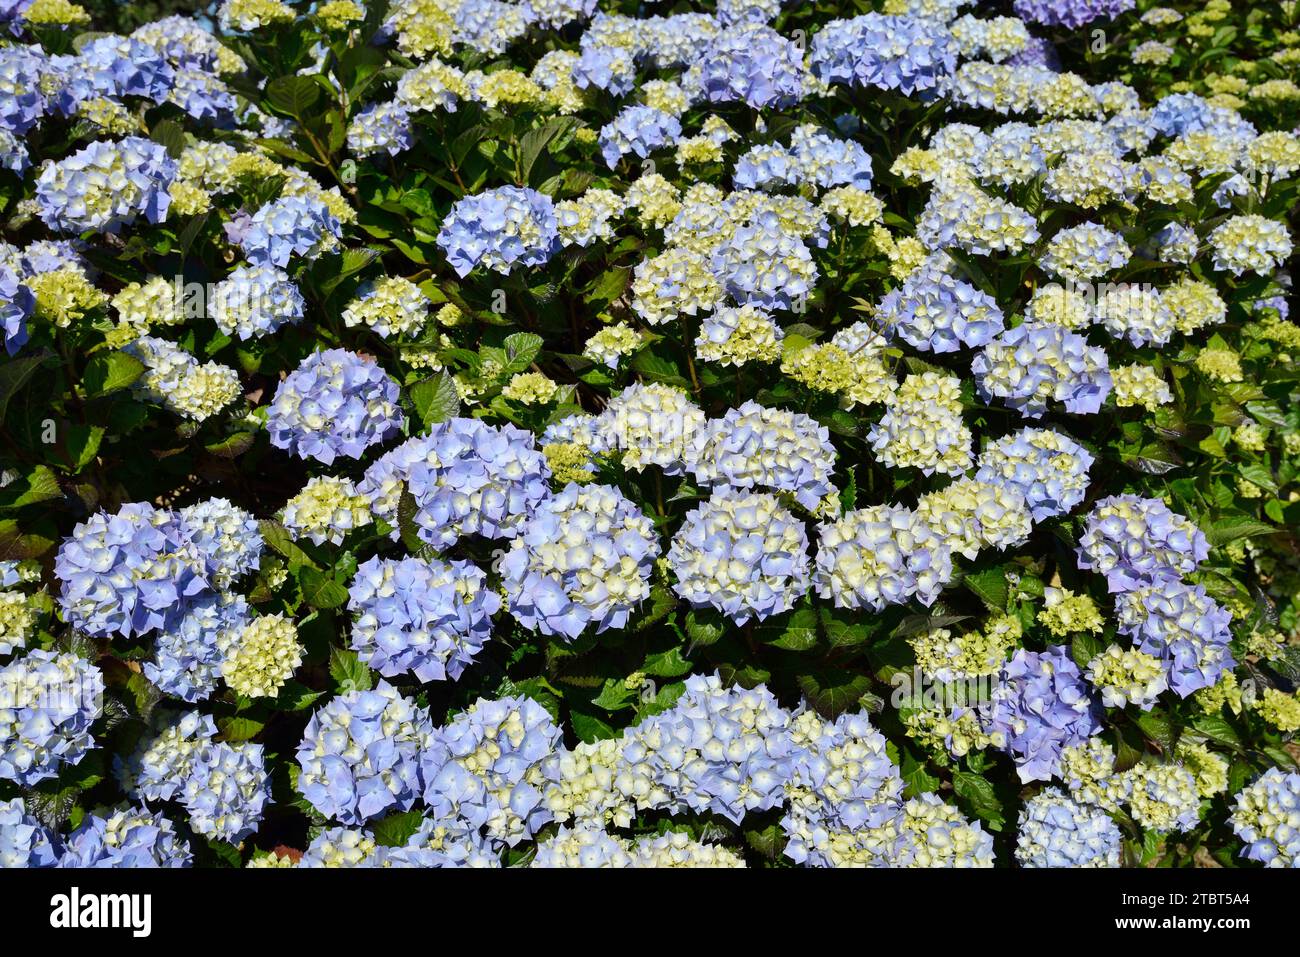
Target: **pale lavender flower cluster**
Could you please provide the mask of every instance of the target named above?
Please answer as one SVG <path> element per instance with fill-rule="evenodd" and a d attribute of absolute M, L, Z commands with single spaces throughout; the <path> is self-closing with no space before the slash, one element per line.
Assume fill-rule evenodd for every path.
<path fill-rule="evenodd" d="M 815 511 L 834 490 L 831 480 L 837 454 L 827 428 L 805 414 L 765 407 L 750 399 L 696 432 L 688 455 L 691 471 L 700 483 L 714 487 L 727 486 L 744 489 L 763 489 L 790 493 L 806 510 Z"/>
<path fill-rule="evenodd" d="M 1178 581 L 1208 557 L 1209 546 L 1205 535 L 1188 519 L 1172 511 L 1161 500 L 1144 498 L 1134 495 L 1116 495 L 1098 501 L 1087 518 L 1078 549 L 1078 567 L 1104 574 L 1111 592 L 1131 591 L 1149 585 Z"/>
<path fill-rule="evenodd" d="M 0 869 L 47 868 L 55 866 L 62 850 L 58 835 L 52 832 L 27 812 L 23 798 L 17 798 L 7 801 L 0 801 Z"/>
<path fill-rule="evenodd" d="M 864 86 L 897 91 L 905 95 L 928 94 L 940 87 L 956 68 L 957 46 L 950 32 L 942 23 L 924 18 L 869 13 L 852 19 L 831 21 L 814 37 L 809 54 L 810 68 L 824 82 Z"/>
<path fill-rule="evenodd" d="M 72 653 L 58 653 L 36 649 L 0 669 L 0 778 L 27 787 L 56 776 L 63 767 L 78 764 L 96 744 L 89 731 L 102 712 L 104 684 L 100 669 Z"/>
<path fill-rule="evenodd" d="M 177 172 L 177 163 L 161 145 L 140 137 L 128 137 L 120 141 L 96 141 L 64 159 L 47 165 L 38 177 L 35 197 L 40 218 L 53 230 L 72 233 L 91 231 L 98 233 L 117 233 L 122 227 L 132 225 L 140 215 L 155 225 L 165 220 L 170 202 L 169 189 Z"/>
<path fill-rule="evenodd" d="M 734 185 L 738 189 L 808 185 L 823 189 L 844 185 L 849 185 L 868 191 L 872 184 L 871 155 L 857 142 L 836 138 L 812 125 L 797 127 L 788 148 L 777 145 L 755 146 L 738 159 L 733 176 Z"/>
<path fill-rule="evenodd" d="M 192 853 L 188 844 L 177 832 L 173 823 L 160 812 L 150 812 L 144 808 L 121 807 L 106 814 L 90 814 L 68 838 L 57 866 L 61 868 L 182 868 L 192 866 Z"/>
<path fill-rule="evenodd" d="M 0 128 L 21 137 L 38 123 L 48 106 L 40 81 L 47 62 L 31 48 L 19 45 L 0 47 Z"/>
<path fill-rule="evenodd" d="M 875 828 L 898 812 L 904 787 L 899 770 L 889 755 L 885 737 L 873 727 L 866 712 L 844 714 L 829 723 L 806 711 L 794 714 L 791 727 L 800 744 L 787 790 L 791 803 L 780 824 L 787 838 L 784 855 L 805 866 L 830 867 L 839 863 L 833 843 L 836 837 Z M 880 863 L 888 863 L 892 846 L 880 849 Z"/>
<path fill-rule="evenodd" d="M 462 818 L 475 828 L 482 828 L 490 838 L 512 846 L 529 837 L 552 818 L 542 802 L 543 762 L 561 745 L 563 733 L 543 707 L 530 698 L 520 696 L 493 700 L 481 699 L 434 734 L 421 759 L 425 802 L 437 817 Z"/>
<path fill-rule="evenodd" d="M 985 346 L 972 362 L 978 393 L 988 402 L 996 396 L 1028 418 L 1040 418 L 1050 401 L 1060 402 L 1069 413 L 1096 414 L 1113 387 L 1107 355 L 1103 349 L 1089 345 L 1084 337 L 1057 325 L 1026 323 L 1005 331 Z"/>
<path fill-rule="evenodd" d="M 1293 868 L 1300 867 L 1300 774 L 1270 768 L 1254 782 L 1236 795 L 1230 820 L 1235 834 L 1246 843 L 1241 856 L 1272 868 L 1286 867 Z"/>
<path fill-rule="evenodd" d="M 297 324 L 304 316 L 305 300 L 292 280 L 283 270 L 269 266 L 240 265 L 214 287 L 209 308 L 211 317 L 223 333 L 245 340 L 270 334 L 285 324 Z"/>
<path fill-rule="evenodd" d="M 508 274 L 518 265 L 529 267 L 544 265 L 561 246 L 554 204 L 550 197 L 529 188 L 506 186 L 459 199 L 446 217 L 436 239 L 456 273 L 463 277 L 480 264 L 499 273 Z"/>
<path fill-rule="evenodd" d="M 631 154 L 643 159 L 647 157 L 655 150 L 675 143 L 681 135 L 682 127 L 677 117 L 649 106 L 635 105 L 622 109 L 610 123 L 606 124 L 600 131 L 599 140 L 602 155 L 610 169 L 614 169 L 625 155 Z"/>
<path fill-rule="evenodd" d="M 712 497 L 688 513 L 673 540 L 667 558 L 677 581 L 673 589 L 696 608 L 713 606 L 739 625 L 788 611 L 808 590 L 810 583 L 807 535 L 802 524 L 770 494 L 745 492 L 724 485 Z"/>
<path fill-rule="evenodd" d="M 1090 697 L 1086 681 L 1066 646 L 1055 644 L 1042 653 L 1021 648 L 1003 667 L 989 702 L 981 706 L 976 713 L 981 725 L 997 746 L 1013 756 L 1021 782 L 1048 780 L 1059 772 L 1061 752 L 1064 748 L 1082 743 L 1101 730 L 1097 705 Z"/>
<path fill-rule="evenodd" d="M 1063 433 L 1047 429 L 1026 428 L 1000 438 L 986 446 L 978 457 L 976 480 L 1020 491 L 1036 522 L 1068 513 L 1083 501 L 1089 484 L 1088 473 L 1095 460 L 1091 453 Z"/>
<path fill-rule="evenodd" d="M 0 265 L 0 331 L 3 335 L 3 344 L 9 356 L 15 356 L 29 338 L 27 323 L 33 312 L 35 304 L 34 297 L 26 285 L 22 284 L 18 276 L 6 265 Z"/>
<path fill-rule="evenodd" d="M 911 510 L 901 506 L 880 505 L 847 512 L 840 520 L 820 526 L 814 583 L 820 596 L 834 601 L 835 607 L 857 609 L 865 607 L 879 612 L 888 605 L 905 603 L 914 597 L 927 606 L 933 604 L 943 587 L 952 578 L 953 570 L 950 548 L 931 526 Z"/>
<path fill-rule="evenodd" d="M 713 251 L 712 269 L 730 296 L 740 305 L 751 304 L 769 310 L 797 308 L 811 295 L 819 274 L 808 249 L 800 237 L 787 231 L 774 212 L 765 212 L 749 223 L 738 228 Z"/>
<path fill-rule="evenodd" d="M 373 514 L 396 527 L 392 537 L 397 538 L 398 508 L 404 486 L 408 486 L 417 508 L 414 521 L 421 539 L 439 548 L 454 544 L 462 535 L 481 535 L 488 538 L 513 537 L 532 510 L 550 494 L 550 471 L 544 456 L 536 448 L 533 434 L 509 424 L 493 426 L 480 419 L 457 417 L 435 425 L 427 435 L 412 438 L 375 461 L 358 486 L 358 492 L 368 498 Z"/>
<path fill-rule="evenodd" d="M 359 459 L 371 445 L 386 441 L 400 431 L 404 417 L 398 405 L 399 387 L 374 360 L 342 349 L 331 349 L 310 355 L 279 384 L 269 410 L 267 427 L 272 445 L 304 459 L 313 458 L 329 466 L 338 457 Z"/>
<path fill-rule="evenodd" d="M 396 560 L 373 557 L 360 566 L 349 588 L 349 609 L 353 616 L 351 645 L 363 661 L 386 677 L 412 672 L 421 682 L 458 679 L 492 635 L 492 616 L 501 606 L 499 595 L 487 589 L 483 572 L 465 560 L 449 562 L 411 557 Z"/>
<path fill-rule="evenodd" d="M 355 116 L 350 122 L 347 132 L 347 144 L 350 152 L 357 157 L 367 157 L 383 152 L 393 156 L 410 149 L 414 145 L 415 137 L 408 109 L 398 101 L 372 103 Z"/>
<path fill-rule="evenodd" d="M 425 787 L 420 761 L 433 740 L 434 730 L 427 710 L 412 703 L 382 679 L 373 690 L 356 690 L 337 696 L 312 715 L 296 754 L 300 770 L 296 787 L 321 814 L 355 826 L 391 811 L 410 811 Z"/>
<path fill-rule="evenodd" d="M 901 286 L 885 295 L 877 306 L 876 318 L 885 334 L 895 334 L 917 349 L 939 353 L 956 351 L 963 347 L 975 347 L 987 344 L 1004 329 L 1004 316 L 994 299 L 968 283 L 938 270 L 922 268 L 907 278 Z"/>
<path fill-rule="evenodd" d="M 743 102 L 755 109 L 785 109 L 800 101 L 805 94 L 806 81 L 802 51 L 796 43 L 762 24 L 744 24 L 726 30 L 713 39 L 702 52 L 688 79 L 689 84 L 695 69 L 699 69 L 696 81 L 704 99 L 711 103 Z"/>
<path fill-rule="evenodd" d="M 184 613 L 187 604 L 210 593 L 216 570 L 213 560 L 195 543 L 193 530 L 173 512 L 159 510 L 146 503 L 128 503 L 116 513 L 99 512 L 77 526 L 60 547 L 55 560 L 55 574 L 62 584 L 60 604 L 65 620 L 91 635 L 106 637 L 116 634 L 130 637 L 174 625 Z"/>
<path fill-rule="evenodd" d="M 1100 808 L 1078 803 L 1054 787 L 1040 793 L 1026 802 L 1019 816 L 1016 855 L 1018 865 L 1027 868 L 1051 868 L 1058 867 L 1111 868 L 1121 866 L 1122 834 L 1111 816 Z"/>
<path fill-rule="evenodd" d="M 686 680 L 684 692 L 672 709 L 649 719 L 631 732 L 623 754 L 639 775 L 649 775 L 666 793 L 670 809 L 684 807 L 697 812 L 712 812 L 737 824 L 748 812 L 766 810 L 784 802 L 784 783 L 790 778 L 798 754 L 789 731 L 790 717 L 767 688 L 725 687 L 718 675 L 694 675 Z"/>
<path fill-rule="evenodd" d="M 1061 26 L 1071 29 L 1077 29 L 1095 20 L 1112 20 L 1121 14 L 1133 9 L 1136 0 L 1014 0 L 1012 7 L 1015 15 L 1026 21 L 1049 26 Z"/>
<path fill-rule="evenodd" d="M 239 244 L 250 262 L 256 266 L 285 268 L 294 255 L 312 259 L 336 245 L 342 233 L 341 223 L 323 202 L 313 197 L 301 195 L 288 195 L 272 201 L 259 208 L 239 235 Z"/>
<path fill-rule="evenodd" d="M 162 692 L 190 703 L 205 699 L 215 690 L 219 681 L 224 657 L 218 642 L 223 634 L 241 629 L 249 620 L 249 606 L 242 596 L 212 595 L 204 596 L 189 604 L 179 621 L 164 628 L 156 637 L 153 659 L 142 663 L 141 668 L 145 677 Z"/>
<path fill-rule="evenodd" d="M 1202 586 L 1164 580 L 1149 586 L 1121 593 L 1116 600 L 1120 631 L 1130 636 L 1139 649 L 1160 659 L 1167 673 L 1170 687 L 1181 697 L 1216 684 L 1224 672 L 1233 669 L 1236 663 L 1230 648 L 1232 614 L 1209 597 Z"/>
<path fill-rule="evenodd" d="M 632 610 L 650 594 L 649 578 L 660 548 L 652 523 L 633 502 L 612 486 L 569 484 L 559 493 L 536 506 L 499 563 L 509 612 L 525 627 L 549 635 L 561 635 L 573 640 L 594 624 L 596 633 L 625 626 Z"/>

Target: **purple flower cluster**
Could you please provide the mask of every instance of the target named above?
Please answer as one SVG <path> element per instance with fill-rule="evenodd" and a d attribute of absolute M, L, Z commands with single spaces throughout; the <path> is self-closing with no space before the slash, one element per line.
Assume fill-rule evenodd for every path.
<path fill-rule="evenodd" d="M 810 68 L 824 82 L 895 90 L 905 95 L 928 94 L 937 89 L 956 68 L 957 46 L 950 32 L 941 22 L 910 16 L 892 16 L 870 13 L 852 19 L 831 21 L 814 37 L 809 54 Z"/>
<path fill-rule="evenodd" d="M 269 202 L 256 211 L 239 238 L 239 243 L 249 261 L 256 266 L 285 268 L 294 255 L 313 259 L 336 243 L 341 235 L 341 223 L 323 202 L 310 196 L 290 195 Z"/>
<path fill-rule="evenodd" d="M 312 354 L 280 383 L 271 404 L 267 421 L 271 444 L 303 459 L 313 458 L 329 466 L 338 457 L 359 459 L 371 445 L 386 441 L 401 430 L 405 418 L 398 405 L 399 387 L 374 360 L 342 349 L 331 349 Z"/>
<path fill-rule="evenodd" d="M 982 726 L 998 746 L 1013 756 L 1021 782 L 1047 780 L 1059 773 L 1061 749 L 1082 743 L 1101 729 L 1097 706 L 1089 696 L 1087 683 L 1066 646 L 1056 645 L 1041 653 L 1021 648 L 1004 666 L 990 700 L 976 713 Z"/>
<path fill-rule="evenodd" d="M 480 264 L 499 273 L 508 274 L 518 265 L 529 267 L 544 265 L 560 247 L 558 224 L 553 202 L 550 197 L 529 188 L 506 186 L 462 198 L 456 202 L 444 221 L 436 239 L 457 274 L 464 277 Z"/>
<path fill-rule="evenodd" d="M 1111 592 L 1131 591 L 1149 585 L 1178 581 L 1208 557 L 1209 546 L 1205 535 L 1188 519 L 1172 511 L 1162 501 L 1131 495 L 1116 495 L 1098 501 L 1087 517 L 1078 550 L 1078 567 L 1104 574 Z"/>
<path fill-rule="evenodd" d="M 396 560 L 373 557 L 360 566 L 349 588 L 349 608 L 353 617 L 351 645 L 365 663 L 387 677 L 411 672 L 422 682 L 459 678 L 491 636 L 493 615 L 500 607 L 500 597 L 485 586 L 485 574 L 467 561 L 447 562 L 410 557 Z"/>
<path fill-rule="evenodd" d="M 908 277 L 900 287 L 888 293 L 877 306 L 876 317 L 886 334 L 896 334 L 918 350 L 940 353 L 956 351 L 961 348 L 983 346 L 1004 329 L 1004 317 L 995 300 L 969 284 L 938 270 L 923 268 Z"/>
<path fill-rule="evenodd" d="M 493 426 L 480 419 L 457 417 L 435 425 L 428 434 L 407 441 L 375 461 L 358 485 L 358 492 L 368 498 L 374 515 L 397 527 L 399 502 L 404 487 L 408 487 L 417 507 L 414 520 L 421 539 L 439 548 L 454 544 L 462 535 L 480 535 L 490 538 L 513 537 L 537 504 L 550 495 L 550 472 L 544 456 L 536 448 L 534 435 L 509 424 Z"/>

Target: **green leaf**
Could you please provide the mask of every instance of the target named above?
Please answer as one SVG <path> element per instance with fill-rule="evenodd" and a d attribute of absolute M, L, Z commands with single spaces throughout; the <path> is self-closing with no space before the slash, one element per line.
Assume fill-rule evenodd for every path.
<path fill-rule="evenodd" d="M 37 355 L 24 358 L 12 359 L 0 363 L 0 421 L 4 420 L 9 402 L 16 393 L 25 385 L 27 381 L 46 360 L 51 355 L 47 352 Z"/>
<path fill-rule="evenodd" d="M 714 644 L 724 636 L 727 627 L 726 620 L 712 608 L 688 610 L 685 616 L 684 626 L 688 637 L 695 646 L 708 646 Z"/>
<path fill-rule="evenodd" d="M 339 693 L 346 693 L 357 690 L 370 690 L 374 683 L 374 675 L 366 665 L 361 662 L 356 652 L 335 647 L 330 647 L 329 672 L 336 684 Z"/>
<path fill-rule="evenodd" d="M 322 691 L 316 691 L 291 678 L 280 690 L 274 704 L 275 711 L 298 711 L 307 709 L 326 693 Z"/>
<path fill-rule="evenodd" d="M 276 78 L 270 81 L 265 88 L 266 101 L 277 110 L 290 116 L 300 119 L 308 115 L 320 100 L 322 95 L 321 87 L 316 77 L 303 75 L 293 75 Z"/>
<path fill-rule="evenodd" d="M 1219 547 L 1240 539 L 1258 535 L 1273 535 L 1279 530 L 1271 526 L 1248 517 L 1235 516 L 1215 523 L 1205 533 L 1210 544 Z"/>
<path fill-rule="evenodd" d="M 64 427 L 65 445 L 72 472 L 78 472 L 93 460 L 98 453 L 105 431 L 103 426 L 72 423 Z"/>
<path fill-rule="evenodd" d="M 628 687 L 624 679 L 606 679 L 599 695 L 593 699 L 593 704 L 608 711 L 614 711 L 629 707 L 637 696 L 637 692 L 633 689 Z"/>
<path fill-rule="evenodd" d="M 421 812 L 415 810 L 401 813 L 391 814 L 380 820 L 367 825 L 371 831 L 377 844 L 387 847 L 401 847 L 407 844 L 419 830 L 423 822 L 424 818 Z"/>
<path fill-rule="evenodd" d="M 88 361 L 83 381 L 88 397 L 95 398 L 128 387 L 144 373 L 145 367 L 137 358 L 121 351 L 98 352 Z"/>
<path fill-rule="evenodd" d="M 536 359 L 544 343 L 541 337 L 532 333 L 520 332 L 507 336 L 503 344 L 507 362 L 502 373 L 503 378 L 527 370 Z"/>
<path fill-rule="evenodd" d="M 284 526 L 274 520 L 260 520 L 259 531 L 263 539 L 270 548 L 288 560 L 291 568 L 302 567 L 313 568 L 317 567 L 316 563 L 290 536 Z"/>
<path fill-rule="evenodd" d="M 264 729 L 265 723 L 249 717 L 234 716 L 219 719 L 217 723 L 224 741 L 234 743 L 250 741 Z"/>
<path fill-rule="evenodd" d="M 150 137 L 154 142 L 163 146 L 172 158 L 179 159 L 186 148 L 187 142 L 184 128 L 174 120 L 164 119 L 156 124 L 150 132 Z"/>
<path fill-rule="evenodd" d="M 255 436 L 249 432 L 237 432 L 221 440 L 203 446 L 207 452 L 219 458 L 228 459 L 234 459 L 248 451 L 255 443 Z"/>
<path fill-rule="evenodd" d="M 856 674 L 840 669 L 816 669 L 797 677 L 797 684 L 810 704 L 824 717 L 833 719 L 855 707 L 863 696 L 870 692 L 872 685 L 870 677 L 863 674 Z"/>
<path fill-rule="evenodd" d="M 979 818 L 989 824 L 991 830 L 1001 830 L 1006 821 L 1002 802 L 998 797 L 992 783 L 982 776 L 965 770 L 956 770 L 953 774 L 953 788 L 956 795 L 964 800 Z"/>
<path fill-rule="evenodd" d="M 648 655 L 639 670 L 644 674 L 656 677 L 678 677 L 689 672 L 692 667 L 691 663 L 683 657 L 679 647 L 673 646 L 665 651 Z"/>
<path fill-rule="evenodd" d="M 44 465 L 36 465 L 29 474 L 0 489 L 0 508 L 17 508 L 62 497 L 63 493 L 54 472 Z"/>
<path fill-rule="evenodd" d="M 962 579 L 962 583 L 992 611 L 1001 612 L 1006 610 L 1009 594 L 1009 590 L 1004 568 L 1000 566 L 969 574 Z"/>
<path fill-rule="evenodd" d="M 934 792 L 941 786 L 942 782 L 939 778 L 929 773 L 923 760 L 919 759 L 908 750 L 904 750 L 902 755 L 901 772 L 901 777 L 905 785 L 904 793 L 906 798 L 914 798 L 926 793 Z"/>
<path fill-rule="evenodd" d="M 443 372 L 412 384 L 409 388 L 410 397 L 418 415 L 426 427 L 452 419 L 458 413 L 460 405 L 460 395 L 454 379 L 449 373 Z"/>
<path fill-rule="evenodd" d="M 819 616 L 815 609 L 805 607 L 797 609 L 780 625 L 775 628 L 763 627 L 755 629 L 765 636 L 766 643 L 774 647 L 789 651 L 806 651 L 816 646 L 819 639 Z"/>
<path fill-rule="evenodd" d="M 303 598 L 309 606 L 319 609 L 329 609 L 339 607 L 346 603 L 349 597 L 347 589 L 335 580 L 326 576 L 322 571 L 312 568 L 304 568 L 300 576 Z"/>

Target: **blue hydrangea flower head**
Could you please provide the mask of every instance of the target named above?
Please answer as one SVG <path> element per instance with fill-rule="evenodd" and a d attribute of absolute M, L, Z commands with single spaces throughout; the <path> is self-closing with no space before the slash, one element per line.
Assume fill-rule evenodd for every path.
<path fill-rule="evenodd" d="M 1178 581 L 1208 557 L 1209 545 L 1205 535 L 1187 518 L 1170 510 L 1163 501 L 1126 494 L 1113 496 L 1098 501 L 1088 515 L 1078 548 L 1078 563 L 1080 568 L 1094 571 L 1106 577 L 1109 589 L 1114 592 L 1133 590 L 1147 585 Z"/>
<path fill-rule="evenodd" d="M 931 95 L 956 69 L 957 45 L 944 24 L 924 18 L 869 13 L 852 19 L 831 21 L 814 37 L 809 53 L 809 64 L 815 75 L 824 82 L 895 90 L 905 95 Z"/>
<path fill-rule="evenodd" d="M 36 300 L 27 286 L 21 283 L 19 277 L 6 265 L 0 265 L 0 330 L 3 334 L 3 344 L 9 356 L 15 356 L 29 338 L 27 322 L 34 310 Z"/>
<path fill-rule="evenodd" d="M 795 42 L 762 25 L 744 24 L 723 31 L 705 47 L 693 69 L 698 69 L 697 85 L 705 100 L 711 103 L 743 102 L 755 109 L 785 109 L 800 101 L 805 95 L 807 82 L 802 51 Z"/>
<path fill-rule="evenodd" d="M 989 702 L 977 713 L 985 732 L 992 736 L 995 744 L 1013 757 L 1021 781 L 1047 780 L 1059 773 L 1062 748 L 1082 743 L 1101 729 L 1097 706 L 1090 696 L 1087 683 L 1066 646 L 1055 644 L 1042 653 L 1020 648 L 1003 668 Z"/>
<path fill-rule="evenodd" d="M 1300 774 L 1271 767 L 1254 782 L 1241 790 L 1235 797 L 1230 820 L 1235 834 L 1246 843 L 1241 856 L 1271 868 L 1294 868 L 1300 865 Z"/>
<path fill-rule="evenodd" d="M 286 272 L 271 266 L 240 265 L 214 287 L 209 308 L 211 317 L 222 332 L 243 340 L 268 335 L 286 324 L 297 324 L 304 316 L 305 300 Z"/>
<path fill-rule="evenodd" d="M 953 568 L 950 548 L 928 523 L 906 507 L 885 505 L 869 507 L 846 513 L 838 520 L 821 526 L 813 581 L 820 597 L 832 600 L 836 607 L 856 609 L 866 607 L 878 611 L 889 605 L 905 603 L 914 597 L 927 606 L 933 604 L 945 584 L 952 579 Z"/>
<path fill-rule="evenodd" d="M 740 625 L 790 610 L 810 587 L 810 568 L 805 527 L 771 494 L 747 492 L 724 486 L 686 515 L 667 555 L 670 568 L 677 580 L 673 589 L 696 608 L 712 606 Z"/>
<path fill-rule="evenodd" d="M 697 480 L 704 485 L 766 490 L 789 493 L 806 510 L 816 513 L 835 490 L 831 478 L 835 466 L 836 452 L 827 428 L 805 414 L 770 408 L 749 400 L 717 419 L 710 420 L 705 427 L 694 434 L 689 456 L 690 468 Z"/>
<path fill-rule="evenodd" d="M 486 587 L 484 573 L 468 562 L 418 558 L 382 559 L 376 556 L 361 564 L 349 588 L 349 608 L 353 617 L 351 646 L 363 661 L 386 677 L 412 672 L 421 682 L 458 679 L 492 635 L 492 616 L 501 606 L 500 596 Z"/>
<path fill-rule="evenodd" d="M 986 345 L 974 358 L 971 366 L 980 396 L 987 402 L 997 397 L 1027 418 L 1040 418 L 1051 401 L 1060 402 L 1068 413 L 1096 414 L 1113 387 L 1107 355 L 1103 349 L 1089 345 L 1086 338 L 1057 325 L 1026 323 L 1001 333 Z"/>
<path fill-rule="evenodd" d="M 312 715 L 297 751 L 299 792 L 322 814 L 354 827 L 391 811 L 403 812 L 411 809 L 424 788 L 420 757 L 432 744 L 434 733 L 428 710 L 413 704 L 382 679 L 373 690 L 356 690 L 337 696 Z"/>
<path fill-rule="evenodd" d="M 682 129 L 677 117 L 658 109 L 641 105 L 634 105 L 625 108 L 617 114 L 613 120 L 601 129 L 599 142 L 603 158 L 610 169 L 616 168 L 622 157 L 631 154 L 643 159 L 648 157 L 655 149 L 674 144 L 681 135 Z"/>
<path fill-rule="evenodd" d="M 0 127 L 18 136 L 24 135 L 37 124 L 46 111 L 48 104 L 42 89 L 41 78 L 47 67 L 46 59 L 36 51 L 40 49 L 14 44 L 0 48 Z"/>
<path fill-rule="evenodd" d="M 147 503 L 129 503 L 114 513 L 100 512 L 76 526 L 62 544 L 55 558 L 55 574 L 62 584 L 59 601 L 65 620 L 93 636 L 108 637 L 116 633 L 128 637 L 176 625 L 190 602 L 209 593 L 217 568 L 196 542 L 192 530 L 173 513 L 156 509 Z"/>
<path fill-rule="evenodd" d="M 1078 29 L 1095 20 L 1113 20 L 1122 13 L 1132 10 L 1136 0 L 1014 0 L 1012 7 L 1015 15 L 1026 21 L 1047 26 L 1061 26 L 1070 29 Z"/>
<path fill-rule="evenodd" d="M 412 438 L 375 461 L 358 486 L 358 492 L 369 499 L 373 515 L 397 527 L 398 507 L 404 485 L 408 486 L 418 508 L 414 519 L 420 539 L 440 548 L 454 544 L 462 535 L 481 535 L 488 538 L 513 537 L 532 510 L 550 494 L 550 470 L 542 453 L 536 447 L 534 435 L 507 423 L 497 427 L 476 418 L 457 417 L 435 425 L 427 435 Z"/>
<path fill-rule="evenodd" d="M 1121 865 L 1122 834 L 1113 819 L 1103 809 L 1076 802 L 1056 788 L 1049 788 L 1026 802 L 1019 816 L 1016 857 L 1019 866 L 1027 868 L 1060 867 L 1113 868 Z"/>
<path fill-rule="evenodd" d="M 877 306 L 876 317 L 884 332 L 897 335 L 916 349 L 938 353 L 951 352 L 964 347 L 978 347 L 986 344 L 1004 329 L 1004 317 L 996 302 L 991 297 L 967 283 L 939 270 L 923 268 L 908 277 L 900 287 L 886 294 Z"/>
<path fill-rule="evenodd" d="M 1023 496 L 1036 522 L 1068 513 L 1083 501 L 1089 484 L 1088 472 L 1095 460 L 1090 453 L 1067 435 L 1050 429 L 1025 428 L 989 443 L 978 457 L 976 480 L 1018 490 Z"/>
<path fill-rule="evenodd" d="M 271 404 L 267 421 L 271 444 L 304 459 L 315 459 L 329 466 L 338 457 L 359 459 L 371 445 L 384 442 L 400 431 L 405 418 L 398 404 L 399 386 L 374 360 L 342 349 L 332 349 L 312 354 L 280 383 Z"/>
<path fill-rule="evenodd" d="M 188 843 L 177 833 L 174 824 L 160 812 L 150 812 L 145 808 L 122 807 L 104 815 L 92 814 L 67 838 L 65 850 L 57 865 L 61 868 L 182 868 L 192 866 L 192 854 Z"/>
<path fill-rule="evenodd" d="M 491 700 L 482 698 L 436 733 L 421 762 L 426 788 L 423 799 L 436 816 L 462 818 L 476 828 L 482 828 L 489 838 L 512 846 L 536 833 L 552 816 L 542 803 L 543 763 L 562 743 L 562 732 L 544 708 L 531 698 L 520 696 Z"/>
<path fill-rule="evenodd" d="M 170 202 L 169 190 L 177 172 L 177 163 L 161 145 L 140 137 L 128 137 L 119 141 L 95 141 L 65 159 L 46 165 L 36 181 L 36 202 L 39 215 L 49 228 L 63 232 L 116 233 L 142 215 L 149 223 L 158 224 L 165 220 Z"/>
<path fill-rule="evenodd" d="M 561 246 L 554 204 L 550 197 L 529 188 L 506 186 L 461 198 L 450 210 L 435 240 L 459 276 L 467 276 L 478 264 L 503 274 L 509 274 L 517 266 L 533 267 L 544 265 Z"/>
<path fill-rule="evenodd" d="M 257 210 L 239 237 L 239 243 L 250 263 L 256 266 L 285 268 L 293 256 L 313 259 L 336 246 L 341 235 L 341 223 L 321 200 L 305 195 L 288 195 L 269 202 Z"/>
<path fill-rule="evenodd" d="M 1171 688 L 1182 697 L 1216 684 L 1224 673 L 1235 667 L 1236 662 L 1230 649 L 1232 613 L 1210 598 L 1203 587 L 1174 580 L 1160 580 L 1154 584 L 1119 593 L 1116 602 L 1119 630 L 1132 638 L 1139 649 L 1158 658 L 1164 664 Z"/>
<path fill-rule="evenodd" d="M 58 835 L 52 832 L 27 812 L 22 797 L 0 802 L 0 869 L 37 868 L 47 868 L 55 866 L 62 850 Z"/>
<path fill-rule="evenodd" d="M 652 522 L 617 489 L 611 486 L 569 484 L 559 493 L 537 505 L 499 562 L 508 610 L 525 628 L 575 639 L 594 624 L 596 632 L 625 627 L 632 610 L 650 594 L 649 579 L 660 548 Z"/>

